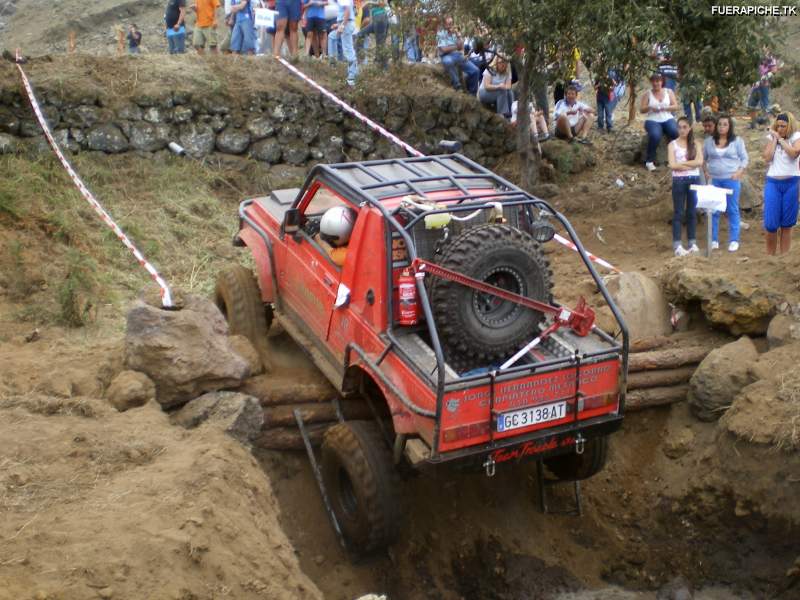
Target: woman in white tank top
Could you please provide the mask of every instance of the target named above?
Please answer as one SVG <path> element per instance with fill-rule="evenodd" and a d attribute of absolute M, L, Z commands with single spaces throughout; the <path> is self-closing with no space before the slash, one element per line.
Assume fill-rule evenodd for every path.
<path fill-rule="evenodd" d="M 650 171 L 656 170 L 655 163 L 656 151 L 663 135 L 667 135 L 671 141 L 678 137 L 678 128 L 673 113 L 678 110 L 678 103 L 672 90 L 663 87 L 663 76 L 657 73 L 651 76 L 651 90 L 643 96 L 640 105 L 640 112 L 646 115 L 645 120 L 645 128 L 648 138 L 646 161 L 645 166 Z"/>
<path fill-rule="evenodd" d="M 668 148 L 669 165 L 672 170 L 672 194 L 674 211 L 672 223 L 673 241 L 673 249 L 676 256 L 683 256 L 690 253 L 698 253 L 699 249 L 696 243 L 696 211 L 697 203 L 696 192 L 691 190 L 691 186 L 699 183 L 700 168 L 703 164 L 703 157 L 701 144 L 695 140 L 690 123 L 685 117 L 681 117 L 677 123 L 679 134 L 677 138 L 669 143 Z M 685 214 L 686 220 L 688 250 L 682 246 L 682 235 L 681 226 Z"/>

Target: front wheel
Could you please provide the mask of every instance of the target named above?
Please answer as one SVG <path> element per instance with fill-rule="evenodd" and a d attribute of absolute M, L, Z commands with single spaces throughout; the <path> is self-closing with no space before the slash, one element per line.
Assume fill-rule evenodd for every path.
<path fill-rule="evenodd" d="M 606 464 L 608 452 L 608 440 L 606 436 L 588 439 L 585 443 L 583 453 L 579 455 L 575 452 L 547 459 L 543 461 L 548 470 L 560 480 L 565 481 L 575 481 L 587 479 L 599 473 Z"/>
<path fill-rule="evenodd" d="M 333 510 L 344 537 L 353 550 L 360 553 L 370 553 L 390 545 L 397 538 L 400 527 L 400 511 L 397 487 L 397 475 L 392 462 L 392 456 L 376 425 L 367 421 L 350 421 L 332 426 L 326 433 L 323 441 L 321 466 L 322 476 Z"/>

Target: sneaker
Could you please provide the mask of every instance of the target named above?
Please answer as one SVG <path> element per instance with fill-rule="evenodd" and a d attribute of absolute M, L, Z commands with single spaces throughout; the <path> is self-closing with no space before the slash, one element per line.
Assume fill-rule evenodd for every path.
<path fill-rule="evenodd" d="M 696 243 L 695 245 L 694 243 L 689 247 L 688 252 L 690 254 L 697 254 L 701 251 L 700 250 Z"/>
<path fill-rule="evenodd" d="M 646 169 L 651 172 L 656 170 L 656 167 L 654 163 L 652 162 L 646 162 L 645 165 Z"/>
<path fill-rule="evenodd" d="M 675 256 L 680 257 L 686 256 L 689 252 L 681 245 L 680 245 L 675 248 L 674 252 Z"/>
<path fill-rule="evenodd" d="M 538 140 L 539 142 L 543 142 L 549 140 L 550 138 L 550 134 L 548 133 L 541 133 L 540 135 L 539 133 Z"/>
<path fill-rule="evenodd" d="M 734 252 L 738 251 L 739 247 L 739 242 L 735 241 L 731 241 L 728 247 L 728 251 L 730 252 Z"/>
<path fill-rule="evenodd" d="M 711 249 L 714 250 L 718 250 L 719 248 L 719 242 L 717 241 L 712 241 L 711 245 Z"/>

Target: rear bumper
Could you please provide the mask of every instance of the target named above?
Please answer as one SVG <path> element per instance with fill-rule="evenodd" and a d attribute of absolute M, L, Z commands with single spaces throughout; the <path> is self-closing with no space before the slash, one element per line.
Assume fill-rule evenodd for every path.
<path fill-rule="evenodd" d="M 474 446 L 440 454 L 429 459 L 428 463 L 436 464 L 470 459 L 482 455 L 493 458 L 495 463 L 514 462 L 527 458 L 542 459 L 574 451 L 577 440 L 581 437 L 586 439 L 608 435 L 619 429 L 623 419 L 623 415 L 606 415 L 601 417 L 537 431 L 516 437 L 503 439 L 496 442 Z"/>

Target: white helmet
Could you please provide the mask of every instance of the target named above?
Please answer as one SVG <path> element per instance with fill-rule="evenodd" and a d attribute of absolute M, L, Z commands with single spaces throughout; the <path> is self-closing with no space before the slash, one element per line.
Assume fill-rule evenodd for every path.
<path fill-rule="evenodd" d="M 328 209 L 324 214 L 320 223 L 320 232 L 323 239 L 336 246 L 342 246 L 348 243 L 351 235 L 355 220 L 355 211 L 345 206 L 339 206 Z"/>

